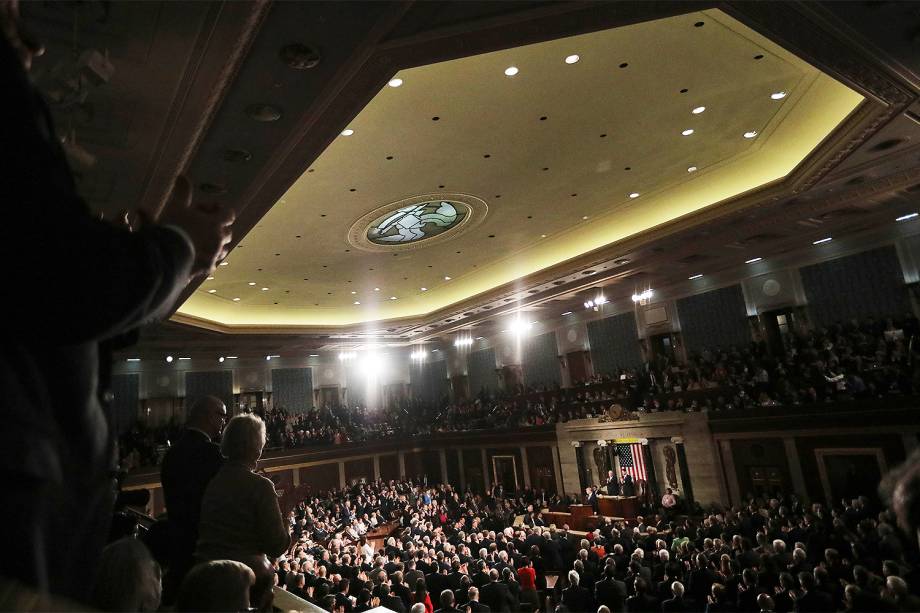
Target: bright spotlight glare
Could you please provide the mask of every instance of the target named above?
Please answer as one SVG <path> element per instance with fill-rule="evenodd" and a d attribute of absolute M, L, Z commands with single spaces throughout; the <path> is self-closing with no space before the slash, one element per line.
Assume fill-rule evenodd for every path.
<path fill-rule="evenodd" d="M 635 303 L 640 303 L 638 302 L 646 301 L 652 298 L 653 292 L 651 289 L 647 289 L 642 292 L 638 294 L 632 294 L 632 301 Z"/>

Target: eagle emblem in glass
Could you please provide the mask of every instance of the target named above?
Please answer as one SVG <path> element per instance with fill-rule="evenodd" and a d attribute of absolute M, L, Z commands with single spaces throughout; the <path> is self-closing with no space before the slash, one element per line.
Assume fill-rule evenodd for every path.
<path fill-rule="evenodd" d="M 368 239 L 373 243 L 383 245 L 405 244 L 428 239 L 443 233 L 458 225 L 467 215 L 466 207 L 447 201 L 439 200 L 410 205 L 383 215 L 371 225 L 367 232 Z"/>

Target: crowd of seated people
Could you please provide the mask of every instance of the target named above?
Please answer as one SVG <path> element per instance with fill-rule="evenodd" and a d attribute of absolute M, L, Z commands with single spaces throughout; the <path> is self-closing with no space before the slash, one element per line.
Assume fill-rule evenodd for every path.
<path fill-rule="evenodd" d="M 586 535 L 572 533 L 566 526 L 546 526 L 538 511 L 544 496 L 534 491 L 510 499 L 463 494 L 446 485 L 429 487 L 417 482 L 361 483 L 304 500 L 287 518 L 294 541 L 290 549 L 273 563 L 279 586 L 330 611 L 364 611 L 380 604 L 394 611 L 572 611 L 651 611 L 920 611 L 920 558 L 916 541 L 897 529 L 894 515 L 862 497 L 829 509 L 819 504 L 806 506 L 794 497 L 750 498 L 743 507 L 663 520 L 659 514 L 629 526 L 608 520 Z M 377 550 L 370 545 L 365 535 L 386 524 L 392 533 Z M 524 514 L 529 521 L 512 528 L 515 514 Z"/>
<path fill-rule="evenodd" d="M 450 403 L 446 398 L 436 403 L 418 399 L 393 402 L 386 409 L 365 406 L 323 406 L 302 411 L 280 407 L 258 412 L 266 421 L 270 448 L 303 448 L 447 432 L 523 428 L 602 416 L 615 404 L 632 411 L 713 411 L 836 402 L 915 394 L 920 390 L 920 345 L 912 342 L 917 336 L 918 321 L 911 316 L 900 321 L 868 319 L 862 323 L 836 324 L 825 329 L 796 331 L 788 336 L 785 357 L 770 356 L 764 343 L 751 343 L 749 347 L 692 352 L 684 365 L 658 356 L 638 369 L 625 369 L 564 388 L 548 386 L 520 387 L 504 393 L 481 392 L 473 400 Z M 179 426 L 171 423 L 159 428 L 146 428 L 140 423 L 120 441 L 124 467 L 156 465 Z"/>

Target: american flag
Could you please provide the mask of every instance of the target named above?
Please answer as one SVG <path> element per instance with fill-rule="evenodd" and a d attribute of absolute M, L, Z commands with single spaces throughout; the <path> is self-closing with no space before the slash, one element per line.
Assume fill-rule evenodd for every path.
<path fill-rule="evenodd" d="M 647 476 L 644 455 L 641 443 L 616 443 L 616 450 L 621 471 L 631 475 L 633 482 L 640 480 L 647 480 Z"/>

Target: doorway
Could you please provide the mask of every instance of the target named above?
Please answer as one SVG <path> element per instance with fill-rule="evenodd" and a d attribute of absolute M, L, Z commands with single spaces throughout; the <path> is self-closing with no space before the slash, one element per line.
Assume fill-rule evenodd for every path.
<path fill-rule="evenodd" d="M 320 399 L 319 406 L 326 406 L 332 408 L 337 408 L 340 404 L 340 396 L 338 384 L 333 386 L 324 386 L 320 388 Z"/>
<path fill-rule="evenodd" d="M 518 483 L 516 467 L 516 458 L 511 455 L 497 455 L 492 457 L 493 477 L 493 483 L 500 483 L 503 487 L 505 492 L 510 492 L 517 491 L 518 487 Z"/>
<path fill-rule="evenodd" d="M 676 359 L 674 339 L 672 333 L 664 333 L 649 337 L 649 344 L 652 356 L 656 357 L 656 361 L 660 361 L 668 363 L 674 363 Z"/>
<path fill-rule="evenodd" d="M 761 319 L 768 350 L 771 356 L 780 357 L 786 355 L 786 349 L 790 344 L 797 323 L 795 311 L 791 308 L 786 308 L 765 312 L 761 315 Z"/>

